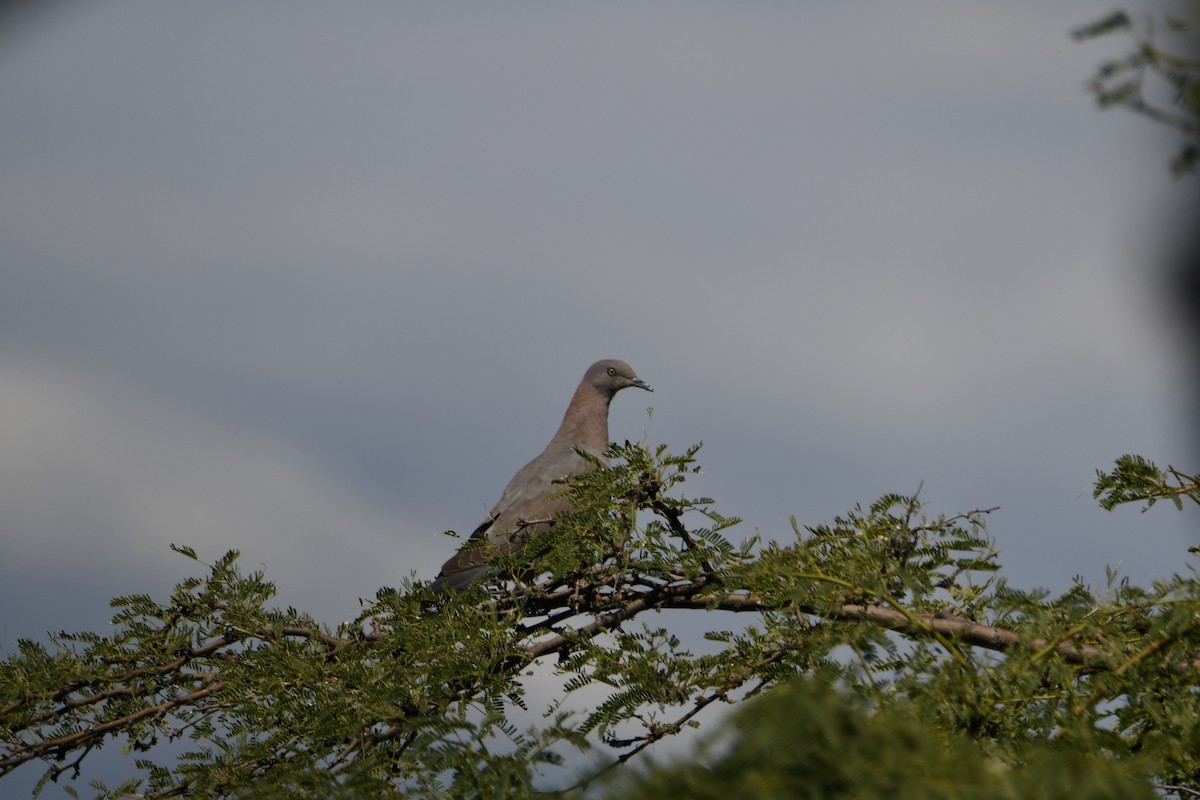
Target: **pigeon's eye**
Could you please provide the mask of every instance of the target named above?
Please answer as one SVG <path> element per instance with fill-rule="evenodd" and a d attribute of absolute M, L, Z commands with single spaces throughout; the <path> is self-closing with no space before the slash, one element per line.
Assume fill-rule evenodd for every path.
<path fill-rule="evenodd" d="M 611 367 L 610 366 L 607 370 L 608 375 L 613 376 L 615 376 L 616 372 L 615 368 Z"/>

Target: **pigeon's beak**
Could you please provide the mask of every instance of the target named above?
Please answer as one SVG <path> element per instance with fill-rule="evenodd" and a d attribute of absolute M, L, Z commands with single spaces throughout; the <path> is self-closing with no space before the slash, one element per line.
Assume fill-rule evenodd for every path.
<path fill-rule="evenodd" d="M 634 378 L 631 382 L 632 386 L 643 389 L 650 392 L 654 391 L 652 386 L 648 384 L 639 378 Z"/>

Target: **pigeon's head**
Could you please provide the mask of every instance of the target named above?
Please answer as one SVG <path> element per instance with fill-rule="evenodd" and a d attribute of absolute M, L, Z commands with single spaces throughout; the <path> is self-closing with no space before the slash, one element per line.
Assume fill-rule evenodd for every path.
<path fill-rule="evenodd" d="M 635 387 L 653 392 L 652 387 L 640 379 L 631 367 L 624 361 L 613 359 L 606 359 L 594 363 L 585 374 L 584 383 L 594 387 L 597 391 L 610 398 L 622 389 L 629 387 Z"/>

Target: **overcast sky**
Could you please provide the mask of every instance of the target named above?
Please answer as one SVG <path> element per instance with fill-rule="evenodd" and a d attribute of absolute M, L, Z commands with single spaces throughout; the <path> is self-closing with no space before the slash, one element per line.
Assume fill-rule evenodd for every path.
<path fill-rule="evenodd" d="M 690 487 L 746 521 L 740 534 L 788 539 L 788 515 L 813 525 L 887 492 L 920 490 L 934 513 L 1000 505 L 990 524 L 1011 584 L 1065 590 L 1074 575 L 1099 584 L 1112 564 L 1142 583 L 1183 569 L 1199 527 L 1195 511 L 1101 512 L 1090 498 L 1092 474 L 1126 451 L 1195 469 L 1178 328 L 1161 296 L 1165 242 L 1192 218 L 1181 210 L 1186 184 L 1169 177 L 1170 135 L 1123 111 L 1100 113 L 1083 88 L 1096 64 L 1130 46 L 1124 40 L 1072 43 L 1069 30 L 1107 11 L 1090 0 L 878 3 L 68 3 L 6 21 L 0 36 L 0 652 L 48 630 L 104 628 L 112 595 L 164 591 L 196 569 L 167 546 L 187 543 L 209 561 L 232 547 L 279 584 L 280 598 L 331 624 L 356 614 L 359 600 L 411 573 L 430 579 L 455 545 L 439 531 L 473 529 L 514 471 L 545 446 L 584 368 L 598 357 L 625 358 L 657 391 L 616 397 L 610 435 L 666 443 L 677 452 L 702 439 L 705 474 Z"/>

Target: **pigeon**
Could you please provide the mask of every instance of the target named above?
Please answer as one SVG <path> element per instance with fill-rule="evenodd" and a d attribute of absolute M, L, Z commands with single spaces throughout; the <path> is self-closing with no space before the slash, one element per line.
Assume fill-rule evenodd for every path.
<path fill-rule="evenodd" d="M 588 454 L 604 465 L 608 443 L 608 409 L 613 396 L 622 389 L 634 387 L 653 392 L 653 388 L 639 377 L 624 360 L 605 359 L 592 364 L 585 373 L 568 406 L 560 427 L 544 450 L 515 474 L 486 518 L 473 533 L 468 543 L 443 565 L 431 588 L 442 594 L 464 590 L 488 573 L 488 558 L 495 546 L 508 553 L 519 553 L 526 533 L 539 527 L 548 527 L 556 516 L 572 509 L 568 498 L 546 496 L 563 490 L 561 480 L 593 470 L 596 464 L 581 456 L 577 450 Z M 491 545 L 478 546 L 479 539 L 486 539 Z"/>

